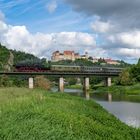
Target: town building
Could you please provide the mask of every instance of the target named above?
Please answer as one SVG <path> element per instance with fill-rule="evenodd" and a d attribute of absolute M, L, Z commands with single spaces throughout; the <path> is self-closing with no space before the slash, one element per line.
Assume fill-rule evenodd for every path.
<path fill-rule="evenodd" d="M 75 55 L 74 51 L 64 51 L 63 55 L 63 59 L 66 60 L 70 60 L 74 61 L 75 59 Z"/>
<path fill-rule="evenodd" d="M 93 63 L 97 63 L 99 59 L 97 58 L 93 58 L 92 61 Z"/>
<path fill-rule="evenodd" d="M 106 64 L 115 65 L 120 65 L 120 63 L 116 60 L 114 60 L 110 58 L 97 58 L 95 57 L 92 59 L 89 60 L 92 61 L 94 63 L 100 62 L 101 60 L 105 62 L 102 63 Z"/>
<path fill-rule="evenodd" d="M 117 60 L 113 60 L 110 58 L 108 59 L 104 59 L 107 64 L 116 65 L 120 65 L 120 64 Z"/>

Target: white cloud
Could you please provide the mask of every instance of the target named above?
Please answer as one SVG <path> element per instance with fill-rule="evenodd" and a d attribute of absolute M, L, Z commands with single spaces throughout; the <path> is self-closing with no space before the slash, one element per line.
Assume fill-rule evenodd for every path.
<path fill-rule="evenodd" d="M 29 32 L 27 30 L 25 26 L 9 26 L 7 31 L 2 35 L 3 37 L 2 43 L 6 44 L 6 46 L 7 46 L 11 49 L 15 49 L 25 51 L 27 52 L 26 48 L 27 49 L 31 47 L 30 45 L 32 40 L 31 41 L 31 36 Z"/>
<path fill-rule="evenodd" d="M 39 57 L 50 57 L 53 51 L 60 50 L 60 51 L 69 50 L 73 50 L 77 52 L 84 53 L 86 50 L 91 56 L 98 57 L 108 57 L 119 58 L 123 58 L 127 60 L 128 56 L 130 58 L 135 58 L 137 59 L 140 55 L 140 40 L 139 42 L 140 35 L 140 31 L 127 32 L 121 33 L 116 33 L 111 31 L 113 31 L 115 26 L 112 26 L 110 22 L 104 23 L 99 20 L 96 23 L 94 28 L 99 32 L 105 33 L 104 34 L 104 36 L 108 42 L 104 44 L 97 35 L 92 34 L 88 33 L 76 32 L 63 32 L 46 34 L 44 33 L 37 33 L 33 34 L 29 32 L 26 26 L 14 26 L 6 24 L 4 21 L 0 20 L 0 42 L 4 45 L 11 49 L 14 49 L 31 53 Z M 96 40 L 98 42 L 97 46 Z M 101 46 L 99 46 L 100 43 Z"/>
<path fill-rule="evenodd" d="M 8 28 L 8 26 L 2 21 L 0 21 L 0 33 L 5 32 Z"/>
<path fill-rule="evenodd" d="M 140 56 L 140 49 L 134 49 L 130 48 L 132 49 L 126 48 L 120 48 L 119 50 L 118 48 L 118 53 L 122 54 L 120 55 L 126 55 L 124 56 L 131 58 L 129 57 L 135 58 L 139 58 Z"/>
<path fill-rule="evenodd" d="M 122 33 L 118 35 L 118 40 L 119 38 L 121 42 L 125 44 L 133 47 L 140 48 L 140 31 L 132 31 L 134 32 L 130 32 Z"/>
<path fill-rule="evenodd" d="M 123 45 L 125 45 L 126 48 L 140 48 L 140 31 L 138 30 L 136 31 L 126 32 L 118 33 L 110 35 L 107 37 L 108 39 L 109 40 L 113 43 L 119 43 Z"/>
<path fill-rule="evenodd" d="M 65 50 L 73 50 L 79 52 L 84 52 L 87 48 L 90 52 L 91 51 L 96 47 L 96 40 L 94 35 L 92 34 L 85 33 L 79 32 L 64 32 L 47 34 L 41 33 L 36 33 L 34 34 L 30 33 L 26 27 L 27 26 L 16 26 L 8 25 L 2 21 L 0 21 L 0 42 L 4 45 L 11 49 L 14 49 L 27 52 L 35 54 L 36 56 L 43 57 L 50 57 L 52 52 L 56 50 L 64 51 Z"/>
<path fill-rule="evenodd" d="M 8 47 L 8 48 L 28 52 L 40 57 L 50 57 L 53 51 L 60 50 L 60 51 L 69 50 L 75 50 L 73 51 L 84 53 L 86 50 L 91 56 L 98 57 L 103 57 L 118 56 L 131 57 L 138 58 L 140 55 L 140 51 L 138 48 L 137 50 L 133 48 L 134 45 L 128 49 L 129 48 L 115 48 L 114 54 L 112 51 L 112 48 L 97 47 L 96 40 L 96 35 L 91 34 L 87 33 L 77 32 L 70 32 L 50 33 L 51 34 L 37 33 L 33 34 L 29 32 L 26 26 L 16 26 L 8 25 L 2 21 L 0 21 L 0 42 Z M 139 45 L 139 41 L 138 40 L 139 36 L 139 32 L 134 32 L 136 33 L 126 34 L 128 33 L 118 34 L 111 37 L 114 39 L 114 42 L 129 43 L 130 45 L 134 43 L 135 44 Z M 130 38 L 133 36 L 134 40 Z"/>
<path fill-rule="evenodd" d="M 112 31 L 114 27 L 109 21 L 107 22 L 103 22 L 99 20 L 97 20 L 93 23 L 92 24 L 91 26 L 92 28 L 95 32 L 106 33 L 111 32 Z"/>
<path fill-rule="evenodd" d="M 108 42 L 109 46 L 107 48 L 109 54 L 109 52 L 113 55 L 119 57 L 117 58 L 122 58 L 126 60 L 127 62 L 131 62 L 131 61 L 135 60 L 135 63 L 139 57 L 140 59 L 140 31 L 138 30 L 136 31 L 115 33 L 111 35 L 106 35 L 106 39 L 110 42 Z"/>
<path fill-rule="evenodd" d="M 55 1 L 53 1 L 49 3 L 46 5 L 46 7 L 50 14 L 51 13 L 52 13 L 56 10 L 57 6 L 57 2 Z"/>
<path fill-rule="evenodd" d="M 96 44 L 95 38 L 91 35 L 87 33 L 75 32 L 63 32 L 59 33 L 51 34 L 55 39 L 56 42 L 61 45 L 64 45 L 72 47 L 72 46 L 77 45 L 74 47 L 79 46 L 95 46 Z"/>

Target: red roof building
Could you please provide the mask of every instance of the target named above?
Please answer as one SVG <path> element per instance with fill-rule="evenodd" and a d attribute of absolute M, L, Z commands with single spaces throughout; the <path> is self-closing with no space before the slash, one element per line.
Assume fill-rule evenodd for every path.
<path fill-rule="evenodd" d="M 110 59 L 104 59 L 107 64 L 119 65 L 121 63 L 117 62 L 119 61 L 113 60 L 109 58 Z"/>

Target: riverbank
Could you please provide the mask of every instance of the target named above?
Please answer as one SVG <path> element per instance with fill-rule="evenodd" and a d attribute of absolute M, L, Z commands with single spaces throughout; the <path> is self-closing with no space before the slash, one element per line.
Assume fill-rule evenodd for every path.
<path fill-rule="evenodd" d="M 136 85 L 124 86 L 120 86 L 114 85 L 110 87 L 105 87 L 95 86 L 93 90 L 94 93 L 107 93 L 120 94 L 135 95 L 140 95 L 140 84 L 134 84 Z"/>
<path fill-rule="evenodd" d="M 46 140 L 53 139 L 73 139 L 78 140 L 85 139 L 98 139 L 133 140 L 140 138 L 140 129 L 136 129 L 128 126 L 123 123 L 110 114 L 99 105 L 92 100 L 88 101 L 80 97 L 76 97 L 65 94 L 51 93 L 44 91 L 46 90 L 41 90 L 37 89 L 31 90 L 24 88 L 4 88 L 0 90 L 0 134 L 0 139 L 5 139 L 9 140 L 18 139 L 18 140 L 25 139 L 37 139 L 41 140 L 48 139 Z"/>

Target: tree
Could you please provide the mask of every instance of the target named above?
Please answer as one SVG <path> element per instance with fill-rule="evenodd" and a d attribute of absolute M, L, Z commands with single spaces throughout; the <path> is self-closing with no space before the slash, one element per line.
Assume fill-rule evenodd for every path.
<path fill-rule="evenodd" d="M 77 81 L 77 78 L 67 78 L 66 80 L 69 84 L 70 85 L 76 85 Z"/>
<path fill-rule="evenodd" d="M 121 74 L 119 76 L 119 84 L 124 85 L 124 86 L 127 85 L 131 85 L 132 83 L 131 77 L 129 71 L 130 70 L 123 70 Z"/>
<path fill-rule="evenodd" d="M 93 66 L 94 65 L 93 62 L 90 61 L 86 59 L 76 59 L 74 63 L 76 64 L 74 65 L 87 66 Z"/>
<path fill-rule="evenodd" d="M 10 78 L 6 75 L 2 75 L 0 78 L 0 86 L 3 87 L 8 87 L 12 86 L 12 82 Z"/>
<path fill-rule="evenodd" d="M 140 57 L 137 64 L 137 66 L 140 66 Z"/>
<path fill-rule="evenodd" d="M 130 70 L 131 77 L 137 81 L 139 82 L 140 80 L 140 59 L 137 64 L 138 65 L 133 65 Z"/>
<path fill-rule="evenodd" d="M 90 80 L 90 84 L 92 89 L 96 88 L 95 87 L 95 85 L 100 84 L 103 80 L 103 78 L 101 77 L 91 77 Z"/>

